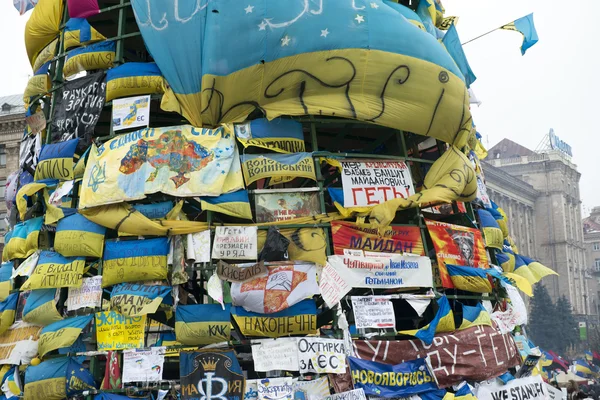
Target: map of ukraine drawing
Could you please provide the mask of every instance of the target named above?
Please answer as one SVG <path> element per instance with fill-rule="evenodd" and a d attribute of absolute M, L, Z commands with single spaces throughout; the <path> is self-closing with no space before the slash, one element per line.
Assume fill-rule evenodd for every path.
<path fill-rule="evenodd" d="M 176 189 L 180 187 L 190 180 L 187 176 L 190 172 L 201 170 L 209 164 L 214 158 L 214 153 L 198 143 L 185 139 L 180 130 L 170 130 L 161 134 L 159 138 L 155 140 L 150 140 L 140 139 L 135 143 L 131 145 L 129 150 L 126 155 L 121 161 L 119 171 L 126 175 L 131 174 L 137 171 L 147 162 L 155 168 L 146 181 L 151 183 L 156 178 L 161 168 L 166 168 L 170 171 L 178 173 L 169 179 L 175 184 Z"/>

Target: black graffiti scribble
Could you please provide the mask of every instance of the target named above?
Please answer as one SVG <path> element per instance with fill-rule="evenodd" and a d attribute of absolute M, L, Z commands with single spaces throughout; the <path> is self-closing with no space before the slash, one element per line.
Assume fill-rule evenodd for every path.
<path fill-rule="evenodd" d="M 389 75 L 384 84 L 380 96 L 381 106 L 381 110 L 379 114 L 372 118 L 365 120 L 369 122 L 373 122 L 384 114 L 385 110 L 385 95 L 388 85 L 392 79 L 395 74 L 400 71 L 404 71 L 406 75 L 405 77 L 402 77 L 395 82 L 401 85 L 406 83 L 410 77 L 410 68 L 406 65 L 400 65 L 393 70 Z"/>
<path fill-rule="evenodd" d="M 223 108 L 225 101 L 225 96 L 220 90 L 216 89 L 216 80 L 217 79 L 213 78 L 212 86 L 208 88 L 202 90 L 202 94 L 207 91 L 210 92 L 210 95 L 206 106 L 201 110 L 201 114 L 205 113 L 210 107 L 215 94 L 217 94 L 219 101 L 217 119 L 217 123 L 221 123 L 225 116 L 234 109 L 241 106 L 246 105 L 252 106 L 256 109 L 260 110 L 266 116 L 266 111 L 260 106 L 258 102 L 254 101 L 243 101 L 235 104 L 230 107 L 223 113 Z"/>
<path fill-rule="evenodd" d="M 472 116 L 470 115 L 468 119 L 466 121 L 464 120 L 465 116 L 465 105 L 467 90 L 465 89 L 463 93 L 463 103 L 461 117 L 458 127 L 458 129 L 455 135 L 453 140 L 456 140 L 460 133 L 464 131 L 470 132 L 471 130 L 472 125 L 471 120 L 472 122 Z"/>
<path fill-rule="evenodd" d="M 322 249 L 326 247 L 326 243 L 324 237 L 318 232 L 314 231 L 310 233 L 311 238 L 317 237 L 323 240 L 322 246 L 310 249 L 306 247 L 301 238 L 300 235 L 303 228 L 297 228 L 292 234 L 290 238 L 295 245 L 300 249 L 307 252 L 312 251 L 317 251 Z"/>
<path fill-rule="evenodd" d="M 265 88 L 264 97 L 268 99 L 272 99 L 277 97 L 285 91 L 286 89 L 282 87 L 275 93 L 271 94 L 269 92 L 272 86 L 281 79 L 288 75 L 296 73 L 303 74 L 325 87 L 335 89 L 345 87 L 345 95 L 353 118 L 357 119 L 357 116 L 355 108 L 349 94 L 351 84 L 354 80 L 356 76 L 356 68 L 352 62 L 346 58 L 337 56 L 325 59 L 326 63 L 335 60 L 340 60 L 345 62 L 352 68 L 352 74 L 350 78 L 343 82 L 338 84 L 328 83 L 322 80 L 315 75 L 305 70 L 299 69 L 293 69 L 285 72 L 277 77 Z M 298 97 L 305 113 L 308 114 L 308 108 L 305 103 L 304 98 L 304 94 L 306 86 L 306 80 L 301 81 L 298 93 Z"/>
<path fill-rule="evenodd" d="M 432 115 L 429 125 L 428 129 L 425 135 L 428 136 L 431 129 L 433 125 L 439 106 L 440 105 L 444 95 L 445 91 L 445 89 L 442 89 L 442 91 L 434 109 Z"/>

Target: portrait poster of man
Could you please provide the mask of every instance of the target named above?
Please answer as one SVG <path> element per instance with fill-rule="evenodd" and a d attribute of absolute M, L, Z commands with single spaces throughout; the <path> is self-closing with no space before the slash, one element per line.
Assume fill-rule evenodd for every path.
<path fill-rule="evenodd" d="M 431 220 L 426 220 L 427 227 L 432 239 L 436 253 L 442 286 L 446 288 L 452 288 L 454 287 L 447 271 L 446 264 L 479 268 L 489 268 L 488 261 L 481 232 L 475 229 Z"/>

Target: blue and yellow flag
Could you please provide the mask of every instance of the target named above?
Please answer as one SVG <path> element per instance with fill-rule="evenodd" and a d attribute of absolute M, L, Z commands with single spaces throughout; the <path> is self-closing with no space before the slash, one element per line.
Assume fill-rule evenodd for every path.
<path fill-rule="evenodd" d="M 593 357 L 593 352 L 589 350 L 586 350 L 584 353 L 586 361 L 591 362 L 593 362 L 594 356 Z"/>
<path fill-rule="evenodd" d="M 468 62 L 455 26 L 452 24 L 444 36 L 442 42 L 448 52 L 454 60 L 458 67 L 464 77 L 467 88 L 477 79 L 472 70 Z"/>
<path fill-rule="evenodd" d="M 270 121 L 266 118 L 259 118 L 246 123 L 234 125 L 234 130 L 237 138 L 244 147 L 257 147 L 281 153 L 292 153 L 305 152 L 305 144 L 302 123 L 289 119 L 277 118 Z"/>
<path fill-rule="evenodd" d="M 314 299 L 306 299 L 282 311 L 269 314 L 262 314 L 246 311 L 242 306 L 235 306 L 231 308 L 231 313 L 234 321 L 239 328 L 241 333 L 246 336 L 254 336 L 275 338 L 293 335 L 309 335 L 316 334 L 318 330 L 316 316 L 317 309 Z"/>
<path fill-rule="evenodd" d="M 172 287 L 168 286 L 149 285 L 128 283 L 123 283 L 114 286 L 111 292 L 110 299 L 110 303 L 111 309 L 125 316 L 132 317 L 155 313 L 160 305 L 164 302 L 167 304 L 172 304 L 172 297 L 168 295 L 171 293 Z"/>
<path fill-rule="evenodd" d="M 435 0 L 420 0 L 416 12 L 420 18 L 427 32 L 435 38 L 438 39 L 438 35 L 436 27 L 437 23 L 437 14 L 435 4 Z"/>
<path fill-rule="evenodd" d="M 133 208 L 149 219 L 154 220 L 162 219 L 166 218 L 169 213 L 173 208 L 173 202 L 169 201 L 156 203 L 148 204 L 138 204 L 132 205 Z"/>
<path fill-rule="evenodd" d="M 54 246 L 55 251 L 65 256 L 79 256 L 101 258 L 103 253 L 104 241 L 104 237 L 106 233 L 106 228 L 95 223 L 89 220 L 79 213 L 75 213 L 60 220 L 57 225 Z"/>
<path fill-rule="evenodd" d="M 19 372 L 19 368 L 16 366 L 11 366 L 8 370 L 4 375 L 2 379 L 2 385 L 1 385 L 3 396 L 0 397 L 0 399 L 5 400 L 17 400 L 22 397 L 23 393 L 23 389 Z"/>
<path fill-rule="evenodd" d="M 44 221 L 44 217 L 38 217 L 16 224 L 13 230 L 9 232 L 5 235 L 5 245 L 3 251 L 3 261 L 8 261 L 17 258 L 27 258 L 38 249 L 38 243 L 39 233 Z"/>
<path fill-rule="evenodd" d="M 39 290 L 32 290 L 27 299 L 23 311 L 23 321 L 42 326 L 46 326 L 57 321 L 62 320 L 62 317 L 57 310 L 56 305 L 55 298 L 57 291 L 56 289 L 43 289 Z"/>
<path fill-rule="evenodd" d="M 493 215 L 488 211 L 484 209 L 478 209 L 477 211 L 479 219 L 484 235 L 486 247 L 491 247 L 502 251 L 504 239 L 503 234 L 501 229 Z"/>
<path fill-rule="evenodd" d="M 5 262 L 0 265 L 0 301 L 4 300 L 9 296 L 11 289 L 12 291 L 13 285 L 12 275 L 14 268 L 14 262 L 10 261 L 9 262 Z"/>
<path fill-rule="evenodd" d="M 501 27 L 500 29 L 518 31 L 523 35 L 523 42 L 521 48 L 521 52 L 523 56 L 527 50 L 537 43 L 539 39 L 537 33 L 534 22 L 533 17 L 533 13 L 532 13 Z"/>
<path fill-rule="evenodd" d="M 457 400 L 477 400 L 477 398 L 473 393 L 470 388 L 468 384 L 465 383 L 465 384 L 456 391 L 454 395 L 454 399 Z"/>
<path fill-rule="evenodd" d="M 14 323 L 16 311 L 19 295 L 18 293 L 13 293 L 8 296 L 4 301 L 0 302 L 0 335 L 7 331 L 10 326 Z"/>
<path fill-rule="evenodd" d="M 107 39 L 88 23 L 88 21 L 84 18 L 70 18 L 65 25 L 64 32 L 64 48 L 67 49 L 80 46 L 89 43 Z"/>
<path fill-rule="evenodd" d="M 66 287 L 80 287 L 82 284 L 82 280 L 85 264 L 85 257 L 64 257 L 58 253 L 50 251 L 41 251 L 36 268 L 27 280 L 23 284 L 20 289 L 22 291 L 40 289 L 48 289 Z"/>
<path fill-rule="evenodd" d="M 515 267 L 515 263 L 516 263 L 514 254 L 509 252 L 504 252 L 502 251 L 495 254 L 497 261 L 500 265 L 505 273 L 509 273 L 514 271 Z"/>
<path fill-rule="evenodd" d="M 164 80 L 158 66 L 153 62 L 148 63 L 128 62 L 117 67 L 108 69 L 106 78 L 107 82 L 106 99 L 106 103 L 116 98 L 151 94 L 162 93 Z"/>
<path fill-rule="evenodd" d="M 453 284 L 456 289 L 477 293 L 488 293 L 492 291 L 492 282 L 490 282 L 488 271 L 487 269 L 483 269 L 465 266 L 459 266 L 450 264 L 446 264 L 447 271 Z"/>
<path fill-rule="evenodd" d="M 415 336 L 426 344 L 430 346 L 436 333 L 451 332 L 455 330 L 454 316 L 448 300 L 446 296 L 442 296 L 437 300 L 438 309 L 434 318 L 430 323 L 419 329 L 400 331 L 397 333 L 406 335 Z"/>
<path fill-rule="evenodd" d="M 220 304 L 200 304 L 196 305 L 178 305 L 176 309 L 175 324 L 175 331 L 177 342 L 187 345 L 203 345 L 220 342 L 229 341 L 231 325 L 230 319 L 231 311 L 231 306 L 226 303 L 224 311 Z"/>
<path fill-rule="evenodd" d="M 163 280 L 167 279 L 167 257 L 169 250 L 168 238 L 157 238 L 155 239 L 119 241 L 110 241 L 106 242 L 104 257 L 102 276 L 102 287 L 111 286 L 118 283 L 155 280 Z"/>
<path fill-rule="evenodd" d="M 93 315 L 88 315 L 70 318 L 55 322 L 43 328 L 38 341 L 38 352 L 40 357 L 44 357 L 48 352 L 73 345 L 80 335 L 83 329 L 85 329 L 92 320 Z"/>
<path fill-rule="evenodd" d="M 253 218 L 252 214 L 247 190 L 244 189 L 214 197 L 200 197 L 200 201 L 202 210 L 208 210 L 239 218 L 252 220 Z"/>
<path fill-rule="evenodd" d="M 520 255 L 521 258 L 526 265 L 533 276 L 537 280 L 536 282 L 549 275 L 558 275 L 558 273 L 551 269 L 543 265 L 538 261 L 532 259 L 526 256 Z"/>
<path fill-rule="evenodd" d="M 74 179 L 74 156 L 80 139 L 73 139 L 71 140 L 54 144 L 48 144 L 43 146 L 39 156 L 39 160 L 36 168 L 34 177 L 35 181 L 39 181 L 47 179 L 56 179 L 65 181 Z"/>
<path fill-rule="evenodd" d="M 116 44 L 113 40 L 109 40 L 74 49 L 67 52 L 66 59 L 63 68 L 63 75 L 67 77 L 74 75 L 80 72 L 101 69 L 107 69 L 112 67 L 115 58 Z"/>
<path fill-rule="evenodd" d="M 491 318 L 487 310 L 483 307 L 482 303 L 478 303 L 477 306 L 471 306 L 463 305 L 463 320 L 458 330 L 462 330 L 475 326 L 485 325 L 488 326 L 492 326 Z"/>
<path fill-rule="evenodd" d="M 597 375 L 596 374 L 593 369 L 593 367 L 588 364 L 584 359 L 580 358 L 580 359 L 575 360 L 574 364 L 577 375 L 588 377 L 592 377 Z"/>
<path fill-rule="evenodd" d="M 25 372 L 24 400 L 60 400 L 80 394 L 84 391 L 96 389 L 95 382 L 93 377 L 87 369 L 72 359 L 67 357 L 61 357 L 48 360 L 43 362 L 36 366 L 29 366 Z"/>

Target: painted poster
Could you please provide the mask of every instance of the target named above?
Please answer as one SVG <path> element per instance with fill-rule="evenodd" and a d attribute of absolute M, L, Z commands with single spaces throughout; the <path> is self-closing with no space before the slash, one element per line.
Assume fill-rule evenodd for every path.
<path fill-rule="evenodd" d="M 139 96 L 120 99 L 114 99 L 112 102 L 112 121 L 113 131 L 117 131 L 127 129 L 139 127 L 147 127 L 149 123 L 150 109 L 150 95 L 145 96 Z"/>
<path fill-rule="evenodd" d="M 243 398 L 245 382 L 244 376 L 234 351 L 203 351 L 191 352 L 183 351 L 180 356 L 180 367 L 181 387 L 180 392 L 182 400 L 204 400 L 208 399 L 231 400 L 239 400 Z"/>
<path fill-rule="evenodd" d="M 147 350 L 141 349 L 132 349 L 123 351 L 123 372 L 122 379 L 123 383 L 134 382 L 157 382 L 162 380 L 165 349 L 164 347 L 153 347 Z"/>
<path fill-rule="evenodd" d="M 476 388 L 475 396 L 481 400 L 494 400 L 498 399 L 509 400 L 547 400 L 548 394 L 545 384 L 540 375 L 518 379 L 514 379 L 503 385 L 498 383 L 497 380 L 488 384 L 481 384 Z"/>
<path fill-rule="evenodd" d="M 419 255 L 424 255 L 424 250 L 421 233 L 419 227 L 415 226 L 393 227 L 387 228 L 382 237 L 376 228 L 360 227 L 355 223 L 343 221 L 332 221 L 331 225 L 334 249 L 334 254 L 339 255 L 344 255 L 344 249 L 354 249 L 363 251 L 368 251 L 386 253 L 411 253 Z"/>
<path fill-rule="evenodd" d="M 261 340 L 261 343 L 252 345 L 252 356 L 255 371 L 264 372 L 280 370 L 289 371 L 299 371 L 299 365 L 296 338 L 281 338 L 276 340 L 266 339 L 268 340 Z"/>
<path fill-rule="evenodd" d="M 270 222 L 283 221 L 320 214 L 321 210 L 318 192 L 318 188 L 295 188 L 297 189 L 263 190 L 255 190 L 255 207 L 256 223 Z"/>
<path fill-rule="evenodd" d="M 320 374 L 327 373 L 332 373 L 336 374 L 346 372 L 346 354 L 343 340 L 339 339 L 329 339 L 321 338 L 306 337 L 302 338 L 297 338 L 297 349 L 300 374 L 311 373 L 316 373 Z"/>
<path fill-rule="evenodd" d="M 65 82 L 61 88 L 54 96 L 54 111 L 50 125 L 53 143 L 66 141 L 77 138 L 85 138 L 84 143 L 89 143 L 94 133 L 95 126 L 99 119 L 105 102 L 106 85 L 104 72 L 100 72 L 70 81 Z"/>
<path fill-rule="evenodd" d="M 137 348 L 144 348 L 144 339 L 146 320 L 146 316 L 132 317 L 126 317 L 114 311 L 106 311 L 95 314 L 97 347 L 99 351 L 106 350 L 119 350 Z"/>
<path fill-rule="evenodd" d="M 426 225 L 431 236 L 436 253 L 442 286 L 446 288 L 455 288 L 447 271 L 446 264 L 450 264 L 464 266 L 487 269 L 489 266 L 481 231 L 471 228 L 430 220 L 426 220 Z"/>
<path fill-rule="evenodd" d="M 91 308 L 100 307 L 102 299 L 102 287 L 101 289 L 102 276 L 93 276 L 95 277 L 83 278 L 82 281 L 82 286 L 77 288 L 71 286 L 68 290 L 68 297 L 66 302 L 67 310 L 72 311 L 82 308 L 90 307 Z"/>
<path fill-rule="evenodd" d="M 389 296 L 352 296 L 352 302 L 356 328 L 358 329 L 373 328 L 382 329 L 395 327 L 395 317 L 394 308 Z"/>
<path fill-rule="evenodd" d="M 212 254 L 212 259 L 226 259 L 249 260 L 257 260 L 257 226 L 217 226 L 215 232 Z"/>
<path fill-rule="evenodd" d="M 269 378 L 259 379 L 257 383 L 258 397 L 259 400 L 293 400 L 293 379 L 289 376 L 284 378 Z"/>
<path fill-rule="evenodd" d="M 176 197 L 215 196 L 244 188 L 238 153 L 234 137 L 223 128 L 213 130 L 196 128 L 186 125 L 173 127 L 144 129 L 118 136 L 97 147 L 92 147 L 86 167 L 81 190 L 80 208 L 86 208 L 141 199 L 158 192 Z"/>
<path fill-rule="evenodd" d="M 329 395 L 330 393 L 329 382 L 327 376 L 319 377 L 321 378 L 302 381 L 298 380 L 294 381 L 293 387 L 294 389 L 294 400 L 308 400 L 319 399 Z"/>
<path fill-rule="evenodd" d="M 395 198 L 407 198 L 415 193 L 415 191 L 411 176 L 410 169 L 406 163 L 402 161 L 383 161 L 367 160 L 363 161 L 353 160 L 340 161 L 342 168 L 341 175 L 343 188 L 344 200 L 344 207 L 348 208 L 353 207 L 358 207 L 373 206 Z"/>

